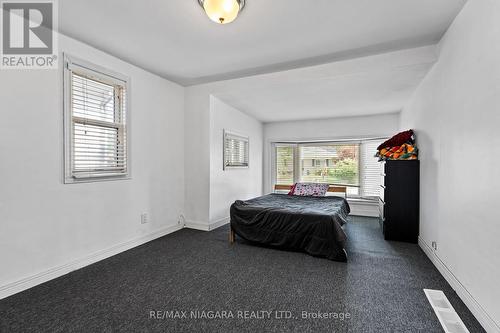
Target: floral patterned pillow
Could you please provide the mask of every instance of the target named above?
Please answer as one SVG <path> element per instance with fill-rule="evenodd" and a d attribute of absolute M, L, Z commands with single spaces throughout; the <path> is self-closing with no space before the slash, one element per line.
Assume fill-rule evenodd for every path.
<path fill-rule="evenodd" d="M 325 196 L 326 192 L 328 191 L 329 185 L 330 184 L 312 183 L 297 183 L 295 186 L 294 190 L 293 195 L 302 196 Z"/>

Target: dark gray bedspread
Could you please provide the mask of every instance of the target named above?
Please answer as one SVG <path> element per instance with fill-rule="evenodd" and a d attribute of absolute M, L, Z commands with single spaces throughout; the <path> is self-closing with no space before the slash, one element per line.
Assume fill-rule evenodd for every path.
<path fill-rule="evenodd" d="M 283 249 L 304 251 L 313 256 L 325 257 L 331 260 L 340 261 L 347 261 L 345 249 L 346 236 L 341 226 L 347 222 L 347 216 L 350 211 L 349 205 L 345 199 L 333 196 L 323 197 L 311 197 L 291 196 L 284 194 L 271 194 L 245 201 L 236 201 L 230 208 L 231 226 L 237 235 L 248 241 Z"/>

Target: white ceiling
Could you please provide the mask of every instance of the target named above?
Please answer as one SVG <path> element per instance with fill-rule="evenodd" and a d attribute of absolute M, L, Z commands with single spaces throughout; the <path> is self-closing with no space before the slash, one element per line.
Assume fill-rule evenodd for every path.
<path fill-rule="evenodd" d="M 316 80 L 306 83 L 302 82 L 286 83 L 271 89 L 266 85 L 257 86 L 252 89 L 238 90 L 216 95 L 218 98 L 264 122 L 286 121 L 335 117 L 369 115 L 401 111 L 404 106 L 423 77 L 427 72 L 430 66 L 422 65 L 381 72 L 355 74 L 340 78 L 328 78 L 321 80 Z"/>
<path fill-rule="evenodd" d="M 264 122 L 286 121 L 351 116 L 369 115 L 398 112 L 405 106 L 419 84 L 436 60 L 437 50 L 433 45 L 348 60 L 310 67 L 214 83 L 190 89 L 204 89 L 228 104 Z"/>
<path fill-rule="evenodd" d="M 112 0 L 59 0 L 60 20 L 60 29 L 63 33 L 171 80 L 186 85 L 252 75 L 331 62 L 336 60 L 418 46 L 432 44 L 438 41 L 467 0 L 247 0 L 247 5 L 239 18 L 231 24 L 220 26 L 210 21 L 205 15 L 196 0 L 150 0 L 134 1 Z M 345 88 L 337 87 L 338 83 L 330 82 L 323 86 L 313 85 L 301 92 L 310 99 L 321 99 L 323 93 L 334 91 L 341 105 L 344 99 L 361 98 L 367 103 L 388 93 L 382 85 L 368 95 L 360 96 L 356 93 L 340 94 Z M 407 81 L 419 75 L 416 71 L 409 70 L 399 73 L 395 89 L 390 89 L 397 99 L 401 99 L 408 87 Z M 379 77 L 366 78 L 362 75 L 350 78 L 344 84 L 348 86 L 368 86 L 382 81 L 391 81 L 388 73 L 380 73 Z M 267 97 L 272 102 L 267 108 L 280 103 L 288 95 L 277 93 Z M 289 92 L 299 91 L 301 87 L 296 87 Z M 248 101 L 257 97 L 245 96 Z"/>

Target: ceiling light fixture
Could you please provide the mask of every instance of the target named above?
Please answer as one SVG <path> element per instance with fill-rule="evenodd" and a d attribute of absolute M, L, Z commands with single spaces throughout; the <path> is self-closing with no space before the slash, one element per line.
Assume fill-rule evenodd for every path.
<path fill-rule="evenodd" d="M 226 24 L 231 22 L 235 20 L 240 12 L 242 11 L 245 5 L 246 0 L 198 0 L 199 4 L 203 7 L 208 17 L 213 21 L 220 24 Z"/>

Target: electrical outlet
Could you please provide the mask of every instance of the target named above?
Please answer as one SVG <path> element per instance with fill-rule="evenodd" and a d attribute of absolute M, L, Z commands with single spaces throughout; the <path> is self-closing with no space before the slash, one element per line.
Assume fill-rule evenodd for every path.
<path fill-rule="evenodd" d="M 141 216 L 141 224 L 147 224 L 149 221 L 149 217 L 147 213 L 142 213 Z"/>
<path fill-rule="evenodd" d="M 436 251 L 437 251 L 438 248 L 437 243 L 436 241 L 432 241 L 431 245 L 435 252 Z"/>

